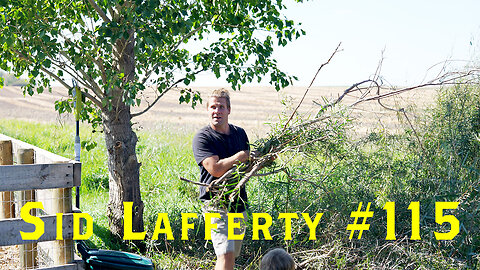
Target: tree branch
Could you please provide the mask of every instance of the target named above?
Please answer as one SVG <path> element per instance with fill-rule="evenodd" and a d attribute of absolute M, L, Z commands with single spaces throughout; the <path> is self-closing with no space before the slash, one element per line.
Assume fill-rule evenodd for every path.
<path fill-rule="evenodd" d="M 53 78 L 60 82 L 64 87 L 68 89 L 71 88 L 69 85 L 56 75 L 50 71 L 42 67 L 41 66 L 41 70 L 46 73 Z M 102 103 L 93 96 L 89 94 L 86 92 L 82 91 L 82 94 L 86 96 L 85 97 L 89 98 L 92 102 L 100 108 L 102 107 Z"/>
<path fill-rule="evenodd" d="M 162 96 L 173 88 L 173 86 L 171 86 L 157 96 L 153 103 L 149 104 L 147 107 L 147 108 L 140 112 L 136 113 L 132 113 L 131 116 L 133 118 L 139 116 L 143 114 L 152 108 L 158 101 Z"/>
<path fill-rule="evenodd" d="M 96 0 L 88 0 L 88 1 L 93 8 L 95 9 L 98 14 L 103 20 L 107 22 L 111 22 L 110 18 L 108 18 L 108 17 L 105 13 L 98 5 L 95 1 Z"/>
<path fill-rule="evenodd" d="M 332 107 L 338 104 L 346 95 L 356 91 L 361 90 L 357 87 L 365 83 L 373 81 L 369 79 L 358 83 L 354 84 L 343 92 L 342 95 L 332 102 L 322 106 L 318 112 L 317 115 L 324 111 L 326 109 L 330 107 Z M 314 102 L 315 103 L 319 105 L 321 104 Z"/>
<path fill-rule="evenodd" d="M 88 93 L 89 92 L 81 91 L 82 95 L 83 95 L 92 101 L 97 107 L 101 109 L 103 107 L 102 103 L 93 96 Z"/>
<path fill-rule="evenodd" d="M 190 183 L 197 185 L 202 186 L 208 187 L 208 184 L 203 183 L 194 181 L 181 177 L 179 177 L 180 180 Z"/>
<path fill-rule="evenodd" d="M 376 79 L 370 79 L 357 83 L 346 89 L 342 95 L 334 101 L 328 104 L 323 106 L 319 111 L 319 113 L 326 109 L 326 108 L 331 107 L 337 104 L 347 95 L 361 89 L 367 89 L 367 92 L 363 93 L 357 100 L 348 106 L 353 107 L 359 104 L 370 101 L 378 101 L 382 99 L 394 96 L 408 91 L 425 87 L 433 86 L 437 86 L 457 84 L 465 84 L 469 83 L 477 77 L 473 76 L 480 74 L 480 69 L 472 69 L 465 72 L 448 72 L 438 76 L 428 82 L 421 84 L 409 87 L 393 90 L 387 92 L 382 94 L 380 93 L 381 85 Z M 368 97 L 368 92 L 369 94 L 372 87 L 378 88 L 377 89 L 376 95 Z M 370 83 L 370 86 L 363 88 L 358 87 L 366 83 Z M 387 107 L 380 103 L 384 108 L 389 109 Z M 460 81 L 465 80 L 467 81 Z"/>
<path fill-rule="evenodd" d="M 75 74 L 74 73 L 76 70 L 64 63 L 59 60 L 53 60 L 52 58 L 52 64 L 53 64 L 63 71 L 69 75 L 73 78 L 74 78 L 80 83 L 87 87 L 87 88 L 92 89 L 92 86 L 89 85 L 87 81 L 83 80 L 83 78 L 78 76 Z"/>
<path fill-rule="evenodd" d="M 49 76 L 53 78 L 62 84 L 65 88 L 69 89 L 72 87 L 71 86 L 67 84 L 64 80 L 55 74 L 44 67 L 43 66 L 39 68 Z M 100 108 L 102 107 L 102 103 L 97 99 L 93 96 L 87 93 L 88 92 L 81 92 L 88 98 L 96 105 Z M 33 63 L 33 61 L 26 56 L 24 55 L 20 52 L 16 51 L 11 51 L 16 54 L 21 58 L 31 63 Z M 69 72 L 63 68 L 62 67 L 62 71 Z"/>
<path fill-rule="evenodd" d="M 81 69 L 74 69 L 75 72 L 80 72 L 85 80 L 90 83 L 90 88 L 94 93 L 97 97 L 101 99 L 105 97 L 102 93 L 101 89 L 99 87 L 93 79 L 85 73 L 85 71 Z M 79 78 L 78 74 L 71 74 L 74 78 L 80 81 L 80 76 Z M 64 52 L 60 52 L 62 55 L 68 59 L 69 59 L 67 55 L 63 55 L 66 53 Z M 70 62 L 72 62 L 71 59 Z"/>
<path fill-rule="evenodd" d="M 158 101 L 162 96 L 173 88 L 178 84 L 187 78 L 185 77 L 178 80 L 169 87 L 167 88 L 158 96 L 156 98 L 153 102 L 154 103 L 149 104 L 146 109 L 142 111 L 137 113 L 134 113 L 130 116 L 134 117 L 139 116 L 143 114 L 152 108 Z M 191 74 L 195 75 L 205 70 L 199 70 L 193 73 Z"/>
<path fill-rule="evenodd" d="M 339 52 L 339 49 L 341 45 L 341 42 L 340 42 L 328 60 L 320 66 L 310 84 L 306 90 L 301 100 L 284 126 L 283 131 L 285 131 L 290 121 L 291 121 L 298 109 L 300 107 L 304 100 L 306 95 L 310 89 L 316 79 L 317 76 L 321 70 L 325 65 L 329 64 L 332 59 L 337 52 Z"/>

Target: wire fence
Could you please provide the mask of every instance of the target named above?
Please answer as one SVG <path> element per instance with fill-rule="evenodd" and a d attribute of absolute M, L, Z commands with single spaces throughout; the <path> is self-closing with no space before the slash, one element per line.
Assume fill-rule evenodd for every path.
<path fill-rule="evenodd" d="M 72 240 L 56 240 L 43 242 L 0 247 L 0 269 L 31 269 L 51 267 L 70 263 L 73 257 L 74 244 Z M 3 210 L 0 214 L 0 220 L 17 218 L 21 218 L 21 207 L 28 202 L 41 202 L 44 209 L 32 209 L 29 215 L 40 217 L 60 213 L 71 212 L 72 197 L 70 189 L 47 189 L 45 190 L 33 190 L 9 192 L 1 192 L 0 201 Z"/>
<path fill-rule="evenodd" d="M 72 187 L 80 185 L 80 165 L 69 160 L 28 144 L 0 134 L 0 269 L 48 269 L 60 266 L 64 269 L 78 269 L 74 262 L 74 246 L 71 229 L 73 220 L 72 216 Z M 44 229 L 38 240 L 26 241 L 21 237 L 20 231 L 30 233 L 36 231 L 42 224 Z M 40 202 L 41 206 L 29 210 L 25 208 L 22 214 L 22 208 L 29 202 Z M 61 227 L 56 213 L 63 213 Z M 29 216 L 36 217 L 34 222 L 24 220 Z"/>

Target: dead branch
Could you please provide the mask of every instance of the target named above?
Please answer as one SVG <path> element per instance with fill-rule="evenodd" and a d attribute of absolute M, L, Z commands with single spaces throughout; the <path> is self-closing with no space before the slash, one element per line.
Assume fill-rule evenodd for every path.
<path fill-rule="evenodd" d="M 179 177 L 180 180 L 190 183 L 201 186 L 208 186 L 208 184 L 203 183 L 190 180 L 183 177 Z"/>
<path fill-rule="evenodd" d="M 409 91 L 425 87 L 436 86 L 441 86 L 459 84 L 469 84 L 476 81 L 479 74 L 480 76 L 480 69 L 472 69 L 467 71 L 461 72 L 448 72 L 441 75 L 425 83 L 409 87 L 398 89 L 393 89 L 382 94 L 378 91 L 376 95 L 368 97 L 360 98 L 348 106 L 353 107 L 357 105 L 365 102 L 379 100 L 390 97 Z M 350 94 L 353 91 L 347 91 L 353 87 L 351 87 L 345 91 L 344 95 Z M 381 83 L 376 82 L 376 83 L 380 89 Z M 366 82 L 366 81 L 356 84 L 357 86 Z"/>
<path fill-rule="evenodd" d="M 234 201 L 237 197 L 241 188 L 254 176 L 263 176 L 284 171 L 288 176 L 289 181 L 309 183 L 321 188 L 318 184 L 303 177 L 293 179 L 286 169 L 286 162 L 277 170 L 264 174 L 256 173 L 267 164 L 271 158 L 283 153 L 302 153 L 304 146 L 311 145 L 329 140 L 336 127 L 341 127 L 343 122 L 334 120 L 335 112 L 327 113 L 327 110 L 339 105 L 347 95 L 358 94 L 354 102 L 345 106 L 350 109 L 368 101 L 377 101 L 383 108 L 403 113 L 419 142 L 421 142 L 404 108 L 391 108 L 382 103 L 383 99 L 398 95 L 405 92 L 429 86 L 438 86 L 458 84 L 467 84 L 479 79 L 480 69 L 476 69 L 463 72 L 452 72 L 443 74 L 428 82 L 413 86 L 399 89 L 383 87 L 383 81 L 380 76 L 382 61 L 380 61 L 376 71 L 372 78 L 354 84 L 348 88 L 337 98 L 326 104 L 315 103 L 321 106 L 313 120 L 301 119 L 294 125 L 291 123 L 317 76 L 324 66 L 328 64 L 339 49 L 340 43 L 328 60 L 321 65 L 299 103 L 284 125 L 280 129 L 270 134 L 268 138 L 258 141 L 257 149 L 261 155 L 252 158 L 248 164 L 232 168 L 221 177 L 213 181 L 207 186 L 207 190 L 219 188 L 212 198 L 214 202 L 225 203 L 226 194 L 229 201 Z M 309 134 L 316 134 L 313 139 Z M 329 176 L 327 174 L 322 182 Z"/>
<path fill-rule="evenodd" d="M 317 76 L 324 66 L 325 66 L 330 63 L 330 62 L 336 53 L 340 51 L 341 42 L 340 42 L 328 60 L 320 66 L 310 84 L 307 88 L 302 98 L 290 117 L 286 123 L 284 127 L 284 132 L 288 125 L 289 123 L 292 119 L 299 108 L 303 102 L 305 98 L 305 97 L 313 84 L 317 77 Z"/>

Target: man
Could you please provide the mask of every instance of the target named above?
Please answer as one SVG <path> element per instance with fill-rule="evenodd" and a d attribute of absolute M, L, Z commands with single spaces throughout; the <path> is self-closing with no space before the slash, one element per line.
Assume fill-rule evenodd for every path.
<path fill-rule="evenodd" d="M 200 169 L 200 182 L 208 184 L 221 176 L 236 164 L 242 163 L 248 161 L 249 157 L 249 149 L 248 138 L 245 132 L 242 128 L 229 124 L 228 119 L 231 110 L 229 92 L 223 88 L 212 92 L 207 101 L 207 110 L 210 123 L 196 134 L 193 140 L 193 151 L 195 159 Z M 217 229 L 211 231 L 212 236 L 212 240 L 217 258 L 215 269 L 234 269 L 235 258 L 239 256 L 242 242 L 241 240 L 227 240 L 228 231 L 227 212 L 243 213 L 244 219 L 247 205 L 247 195 L 244 187 L 241 188 L 240 193 L 237 200 L 224 209 L 213 208 L 209 205 L 209 201 L 212 197 L 211 192 L 206 192 L 206 188 L 201 185 L 199 198 L 205 203 L 204 211 L 220 213 L 221 219 L 212 219 L 212 223 L 217 223 Z"/>

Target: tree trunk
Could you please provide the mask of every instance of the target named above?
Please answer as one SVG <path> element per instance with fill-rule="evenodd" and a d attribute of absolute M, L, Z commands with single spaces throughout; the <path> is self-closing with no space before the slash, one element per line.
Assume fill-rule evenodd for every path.
<path fill-rule="evenodd" d="M 136 149 L 137 137 L 132 129 L 130 108 L 121 102 L 118 107 L 110 111 L 105 109 L 102 113 L 104 131 L 106 146 L 108 154 L 109 182 L 109 193 L 108 214 L 111 232 L 123 238 L 123 201 L 133 202 L 133 222 L 132 227 L 135 232 L 142 232 L 144 227 L 143 220 L 143 212 L 144 206 L 141 199 L 139 177 L 139 172 L 140 164 L 137 160 L 135 149 Z"/>
<path fill-rule="evenodd" d="M 123 90 L 114 86 L 111 93 L 111 100 L 106 101 L 113 107 L 110 111 L 107 106 L 102 109 L 102 119 L 105 135 L 104 133 L 108 155 L 109 181 L 109 200 L 107 212 L 111 232 L 123 238 L 124 233 L 123 212 L 124 214 L 123 201 L 133 202 L 132 221 L 132 228 L 134 232 L 142 232 L 144 228 L 143 219 L 143 215 L 144 205 L 141 199 L 139 177 L 139 169 L 141 164 L 137 160 L 136 151 L 137 136 L 132 130 L 130 106 L 125 104 L 125 94 Z M 117 63 L 119 72 L 124 74 L 124 82 L 133 82 L 135 79 L 135 59 L 134 46 L 135 42 L 133 30 L 129 30 L 130 39 L 117 39 L 115 48 L 116 52 L 120 56 Z"/>

